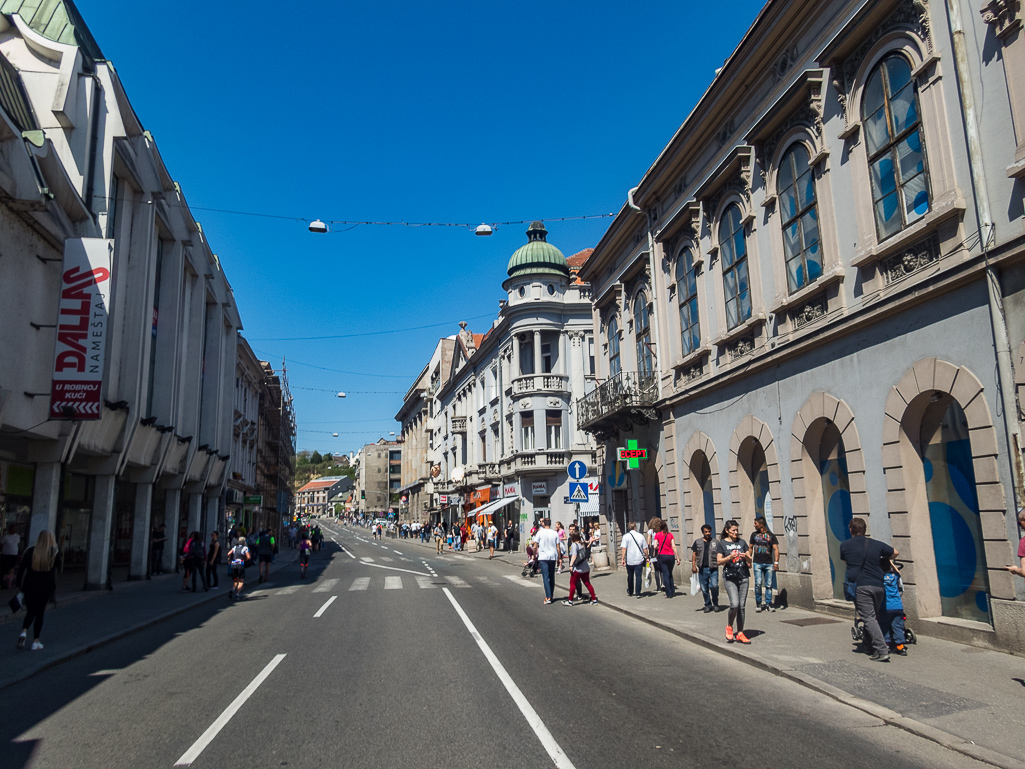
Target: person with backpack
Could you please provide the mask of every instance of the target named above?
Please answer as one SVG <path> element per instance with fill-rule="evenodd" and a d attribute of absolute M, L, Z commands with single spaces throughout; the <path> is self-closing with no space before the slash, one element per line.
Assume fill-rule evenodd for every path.
<path fill-rule="evenodd" d="M 591 549 L 589 545 L 584 543 L 578 531 L 572 530 L 569 535 L 570 545 L 568 556 L 570 565 L 570 578 L 569 597 L 563 601 L 564 605 L 571 606 L 575 605 L 573 597 L 580 582 L 586 587 L 590 595 L 590 604 L 598 604 L 598 599 L 589 577 L 590 567 L 588 561 Z"/>
<path fill-rule="evenodd" d="M 206 551 L 200 531 L 193 531 L 185 549 L 185 558 L 186 580 L 191 574 L 191 591 L 196 593 L 196 579 L 198 575 L 205 591 L 210 590 L 205 576 L 206 560 Z"/>
<path fill-rule="evenodd" d="M 646 544 L 643 537 L 636 530 L 636 522 L 628 522 L 627 531 L 621 542 L 621 562 L 627 572 L 627 592 L 628 596 L 640 599 L 642 595 L 642 579 L 644 567 L 647 560 L 646 553 Z"/>
<path fill-rule="evenodd" d="M 739 524 L 734 520 L 727 520 L 717 547 L 717 564 L 723 567 L 723 580 L 729 599 L 730 605 L 725 633 L 726 640 L 731 643 L 736 640 L 743 644 L 749 644 L 750 640 L 744 635 L 745 607 L 749 586 L 751 556 L 749 550 L 748 544 L 739 537 Z"/>
<path fill-rule="evenodd" d="M 883 610 L 880 623 L 884 638 L 892 654 L 900 656 L 907 656 L 905 626 L 905 617 L 902 597 L 904 590 L 899 568 L 895 562 L 891 562 L 889 571 L 885 573 L 883 578 L 885 595 Z"/>
<path fill-rule="evenodd" d="M 264 529 L 260 531 L 257 541 L 257 545 L 259 580 L 259 584 L 267 581 L 273 556 L 273 542 L 270 530 Z"/>
<path fill-rule="evenodd" d="M 229 593 L 229 600 L 241 600 L 241 592 L 245 583 L 245 572 L 246 564 L 252 559 L 244 537 L 239 537 L 235 546 L 229 551 L 228 556 L 231 573 L 232 589 Z"/>
<path fill-rule="evenodd" d="M 308 536 L 302 536 L 298 544 L 300 569 L 300 578 L 304 579 L 306 576 L 313 544 Z"/>

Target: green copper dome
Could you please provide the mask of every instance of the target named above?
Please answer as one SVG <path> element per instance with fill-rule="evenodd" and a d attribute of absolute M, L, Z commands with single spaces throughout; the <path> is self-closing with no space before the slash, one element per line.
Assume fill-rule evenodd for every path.
<path fill-rule="evenodd" d="M 517 250 L 509 260 L 507 272 L 510 278 L 531 275 L 554 275 L 568 278 L 570 273 L 566 258 L 561 251 L 546 241 L 547 231 L 541 221 L 534 221 L 527 230 L 528 243 Z"/>

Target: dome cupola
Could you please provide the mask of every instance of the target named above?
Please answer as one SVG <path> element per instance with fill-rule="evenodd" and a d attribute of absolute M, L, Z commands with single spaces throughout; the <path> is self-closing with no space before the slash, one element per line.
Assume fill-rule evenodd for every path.
<path fill-rule="evenodd" d="M 516 250 L 509 260 L 507 272 L 510 278 L 516 278 L 537 275 L 547 275 L 569 278 L 570 270 L 566 258 L 559 249 L 547 242 L 547 232 L 542 221 L 533 221 L 527 231 L 528 243 Z"/>

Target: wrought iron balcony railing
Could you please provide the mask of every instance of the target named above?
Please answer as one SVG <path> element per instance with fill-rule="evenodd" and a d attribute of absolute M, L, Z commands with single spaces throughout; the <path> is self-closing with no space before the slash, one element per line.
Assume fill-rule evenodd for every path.
<path fill-rule="evenodd" d="M 585 431 L 596 432 L 590 428 L 601 428 L 605 422 L 621 417 L 629 419 L 638 412 L 649 420 L 654 415 L 650 413 L 658 398 L 657 376 L 653 373 L 624 371 L 617 374 L 600 385 L 593 391 L 576 402 L 578 423 Z"/>

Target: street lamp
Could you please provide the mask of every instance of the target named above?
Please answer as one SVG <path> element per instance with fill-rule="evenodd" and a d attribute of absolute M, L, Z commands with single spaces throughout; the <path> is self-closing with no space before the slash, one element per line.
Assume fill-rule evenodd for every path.
<path fill-rule="evenodd" d="M 311 222 L 308 226 L 309 231 L 315 233 L 328 233 L 328 228 L 327 224 L 322 221 L 318 219 Z"/>

